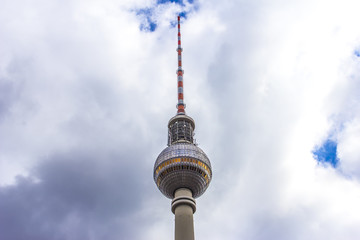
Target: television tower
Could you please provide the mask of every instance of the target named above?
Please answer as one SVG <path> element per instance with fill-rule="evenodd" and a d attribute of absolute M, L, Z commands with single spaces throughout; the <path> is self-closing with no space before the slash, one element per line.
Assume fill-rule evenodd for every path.
<path fill-rule="evenodd" d="M 193 214 L 196 210 L 196 203 L 195 199 L 203 194 L 209 185 L 212 178 L 212 173 L 210 161 L 207 156 L 194 142 L 194 135 L 195 123 L 193 119 L 185 114 L 185 110 L 183 86 L 182 53 L 181 43 L 180 22 L 180 16 L 178 16 L 178 46 L 177 50 L 178 56 L 177 82 L 178 90 L 177 114 L 168 121 L 168 147 L 163 150 L 159 155 L 154 165 L 154 180 L 158 188 L 164 195 L 172 200 L 171 209 L 175 216 L 175 240 L 194 240 Z"/>

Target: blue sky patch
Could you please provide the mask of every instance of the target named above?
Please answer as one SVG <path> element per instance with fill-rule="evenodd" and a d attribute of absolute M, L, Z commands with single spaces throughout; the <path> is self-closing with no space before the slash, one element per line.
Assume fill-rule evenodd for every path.
<path fill-rule="evenodd" d="M 360 57 L 360 50 L 355 50 L 354 53 L 357 57 Z"/>
<path fill-rule="evenodd" d="M 183 9 L 185 8 L 185 4 L 188 4 L 193 5 L 188 11 L 182 11 L 178 13 L 183 19 L 186 19 L 188 13 L 194 10 L 196 11 L 198 7 L 194 5 L 194 4 L 194 0 L 157 0 L 156 4 L 154 6 L 145 8 L 136 9 L 133 11 L 137 14 L 136 15 L 141 17 L 142 21 L 139 27 L 141 31 L 151 32 L 155 31 L 157 27 L 157 23 L 155 18 L 154 13 L 155 12 L 157 7 L 164 4 L 173 3 L 180 5 Z M 177 26 L 176 25 L 177 23 L 176 19 L 169 24 L 173 27 Z"/>
<path fill-rule="evenodd" d="M 152 17 L 154 9 L 152 8 L 144 8 L 136 11 L 136 15 L 141 16 L 143 16 L 145 20 L 140 24 L 140 30 L 143 31 L 148 31 L 152 32 L 156 30 L 157 25 L 155 21 L 152 20 Z"/>
<path fill-rule="evenodd" d="M 333 168 L 337 167 L 339 160 L 338 156 L 337 155 L 337 143 L 334 141 L 330 139 L 328 139 L 320 146 L 315 147 L 315 148 L 312 153 L 313 153 L 315 159 L 320 163 L 329 163 Z"/>
<path fill-rule="evenodd" d="M 178 4 L 182 6 L 186 6 L 185 5 L 183 0 L 158 0 L 157 3 L 159 4 L 174 3 Z M 194 2 L 194 0 L 187 0 L 186 2 L 190 3 L 188 4 L 193 4 Z"/>
<path fill-rule="evenodd" d="M 183 0 L 158 0 L 157 3 L 160 4 L 172 3 L 176 3 L 182 6 L 185 6 L 183 2 Z"/>
<path fill-rule="evenodd" d="M 187 12 L 183 11 L 184 12 L 180 12 L 179 14 L 181 18 L 185 18 L 186 20 L 187 16 Z"/>
<path fill-rule="evenodd" d="M 180 15 L 181 19 L 186 19 L 187 17 L 187 12 L 184 11 L 184 12 L 177 13 Z M 171 25 L 171 27 L 176 27 L 178 23 L 177 20 L 178 19 L 173 19 L 175 20 L 170 23 Z"/>

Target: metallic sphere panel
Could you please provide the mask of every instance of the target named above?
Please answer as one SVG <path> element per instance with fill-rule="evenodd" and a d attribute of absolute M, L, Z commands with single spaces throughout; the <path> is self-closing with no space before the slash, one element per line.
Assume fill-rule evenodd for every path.
<path fill-rule="evenodd" d="M 194 198 L 198 197 L 204 193 L 210 183 L 212 175 L 210 161 L 203 151 L 195 145 L 187 143 L 178 143 L 170 146 L 163 150 L 158 157 L 155 163 L 154 170 L 154 180 L 161 192 L 166 196 L 173 199 L 175 190 L 182 188 L 187 188 L 191 190 Z"/>
<path fill-rule="evenodd" d="M 209 160 L 207 156 L 203 151 L 203 150 L 196 146 L 197 145 L 186 143 L 179 143 L 171 145 L 163 150 L 159 155 L 155 163 L 155 167 L 159 165 L 168 159 L 186 156 L 195 158 L 203 162 L 211 168 L 210 160 Z"/>

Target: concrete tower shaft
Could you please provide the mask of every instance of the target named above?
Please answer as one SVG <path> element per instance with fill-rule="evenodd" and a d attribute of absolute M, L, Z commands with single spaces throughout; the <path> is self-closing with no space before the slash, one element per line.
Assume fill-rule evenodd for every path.
<path fill-rule="evenodd" d="M 175 191 L 175 197 L 172 202 L 172 211 L 175 215 L 175 240 L 194 240 L 194 233 L 193 214 L 196 210 L 196 201 L 192 198 L 192 194 L 190 190 L 182 188 Z"/>

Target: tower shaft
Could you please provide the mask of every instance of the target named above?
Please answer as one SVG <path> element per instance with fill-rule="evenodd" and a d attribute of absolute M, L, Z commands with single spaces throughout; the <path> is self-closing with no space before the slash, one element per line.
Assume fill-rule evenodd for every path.
<path fill-rule="evenodd" d="M 175 193 L 175 197 L 172 202 L 172 210 L 175 215 L 175 240 L 194 240 L 194 233 L 193 214 L 196 209 L 196 205 L 195 201 L 192 197 L 192 194 L 190 190 L 185 188 L 179 188 Z"/>

